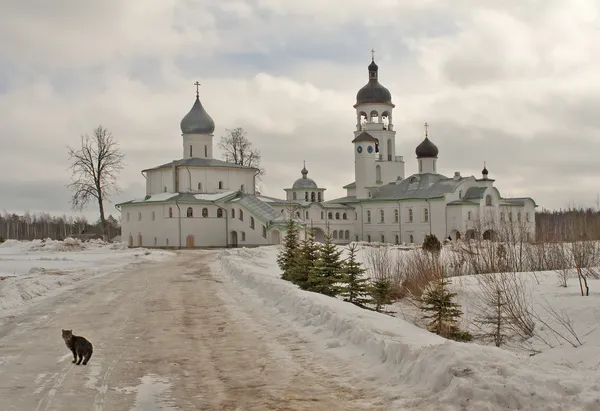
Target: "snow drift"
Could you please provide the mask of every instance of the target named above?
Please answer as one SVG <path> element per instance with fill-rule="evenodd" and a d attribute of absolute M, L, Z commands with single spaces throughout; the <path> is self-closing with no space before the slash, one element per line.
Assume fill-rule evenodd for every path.
<path fill-rule="evenodd" d="M 362 309 L 340 300 L 300 290 L 293 284 L 281 280 L 275 257 L 279 247 L 266 247 L 258 249 L 236 249 L 222 251 L 218 256 L 214 268 L 259 297 L 266 308 L 278 313 L 279 321 L 291 323 L 313 343 L 336 355 L 351 361 L 357 374 L 365 378 L 377 380 L 380 386 L 386 389 L 399 409 L 438 410 L 538 410 L 542 411 L 575 410 L 600 410 L 600 376 L 593 372 L 546 364 L 536 364 L 527 356 L 508 352 L 498 348 L 448 341 L 400 319 Z"/>

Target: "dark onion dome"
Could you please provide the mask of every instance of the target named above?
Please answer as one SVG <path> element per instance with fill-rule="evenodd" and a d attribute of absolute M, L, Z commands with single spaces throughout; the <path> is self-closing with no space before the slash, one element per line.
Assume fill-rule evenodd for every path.
<path fill-rule="evenodd" d="M 388 104 L 393 106 L 391 95 L 388 89 L 381 85 L 378 81 L 378 67 L 373 58 L 372 63 L 368 66 L 369 76 L 369 82 L 359 90 L 356 97 L 357 101 L 355 107 L 362 104 L 375 103 L 379 103 Z"/>
<path fill-rule="evenodd" d="M 489 173 L 487 169 L 485 163 L 484 165 L 484 169 L 483 167 L 482 174 L 485 176 L 487 176 Z"/>
<path fill-rule="evenodd" d="M 433 143 L 426 137 L 417 147 L 415 151 L 417 158 L 437 158 L 439 151 L 438 147 Z"/>
<path fill-rule="evenodd" d="M 307 177 L 308 171 L 304 166 L 302 170 L 301 171 L 302 177 L 294 182 L 293 186 L 292 187 L 293 189 L 300 188 L 316 188 L 318 187 L 316 183 L 311 179 Z"/>
<path fill-rule="evenodd" d="M 215 124 L 213 120 L 203 107 L 197 95 L 194 105 L 186 116 L 181 121 L 180 126 L 183 134 L 212 134 L 215 128 Z"/>

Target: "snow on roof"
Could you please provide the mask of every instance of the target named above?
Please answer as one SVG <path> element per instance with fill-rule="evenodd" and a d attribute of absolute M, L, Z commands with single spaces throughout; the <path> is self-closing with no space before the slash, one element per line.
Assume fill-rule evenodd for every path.
<path fill-rule="evenodd" d="M 235 191 L 224 191 L 226 192 L 212 193 L 206 193 L 194 194 L 194 196 L 197 200 L 206 201 L 216 201 L 235 193 Z"/>
<path fill-rule="evenodd" d="M 139 199 L 133 200 L 132 203 L 142 202 L 149 201 L 153 202 L 166 201 L 173 197 L 177 196 L 179 194 L 177 193 L 160 193 L 158 194 L 154 194 L 149 197 L 150 198 Z"/>

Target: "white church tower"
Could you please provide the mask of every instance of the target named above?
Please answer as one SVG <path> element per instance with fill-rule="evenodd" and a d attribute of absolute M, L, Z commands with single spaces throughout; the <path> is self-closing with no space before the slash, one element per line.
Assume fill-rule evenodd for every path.
<path fill-rule="evenodd" d="M 213 155 L 213 133 L 215 128 L 215 124 L 213 120 L 203 107 L 199 99 L 199 89 L 200 83 L 196 82 L 197 94 L 195 103 L 190 111 L 181 121 L 180 125 L 183 138 L 183 159 L 194 158 L 206 158 L 211 159 Z"/>
<path fill-rule="evenodd" d="M 404 178 L 404 162 L 402 157 L 395 155 L 396 144 L 392 113 L 395 106 L 392 102 L 390 92 L 378 82 L 378 67 L 374 60 L 374 50 L 372 50 L 372 62 L 368 67 L 369 81 L 357 94 L 357 101 L 354 106 L 357 116 L 357 124 L 353 142 L 355 155 L 355 173 L 356 195 L 358 199 L 368 198 L 369 194 L 368 188 L 394 181 Z"/>

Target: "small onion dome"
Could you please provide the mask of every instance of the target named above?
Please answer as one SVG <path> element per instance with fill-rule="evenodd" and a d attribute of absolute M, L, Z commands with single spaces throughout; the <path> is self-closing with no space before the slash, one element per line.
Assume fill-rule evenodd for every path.
<path fill-rule="evenodd" d="M 487 176 L 489 173 L 485 165 L 484 166 L 484 167 L 482 171 L 482 175 L 485 176 Z"/>
<path fill-rule="evenodd" d="M 438 147 L 433 143 L 426 137 L 417 147 L 415 151 L 417 158 L 437 158 L 439 151 Z"/>
<path fill-rule="evenodd" d="M 297 188 L 317 188 L 317 184 L 311 179 L 307 177 L 308 171 L 304 166 L 301 171 L 302 177 L 294 182 L 292 188 L 296 189 Z"/>
<path fill-rule="evenodd" d="M 194 105 L 186 116 L 181 121 L 180 126 L 183 134 L 212 134 L 215 128 L 215 124 L 213 120 L 203 107 L 197 95 Z"/>
<path fill-rule="evenodd" d="M 356 105 L 375 103 L 380 103 L 393 105 L 390 91 L 378 82 L 378 66 L 373 60 L 368 67 L 369 75 L 369 82 L 357 92 Z"/>

